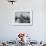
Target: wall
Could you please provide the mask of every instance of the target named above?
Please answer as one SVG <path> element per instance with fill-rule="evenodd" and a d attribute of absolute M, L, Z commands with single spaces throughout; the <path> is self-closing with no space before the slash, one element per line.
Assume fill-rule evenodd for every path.
<path fill-rule="evenodd" d="M 17 36 L 18 32 L 25 32 L 31 35 L 31 38 L 34 40 L 38 40 L 36 41 L 44 40 L 42 41 L 46 40 L 46 35 L 45 37 L 46 33 L 46 20 L 45 22 L 46 18 L 46 0 L 17 0 L 16 3 L 13 4 L 13 5 L 9 2 L 6 0 L 0 0 L 0 40 L 8 40 L 15 39 Z M 17 10 L 18 9 L 32 9 L 33 13 L 33 25 L 31 26 L 16 26 L 12 25 L 12 19 L 14 15 L 15 10 Z"/>

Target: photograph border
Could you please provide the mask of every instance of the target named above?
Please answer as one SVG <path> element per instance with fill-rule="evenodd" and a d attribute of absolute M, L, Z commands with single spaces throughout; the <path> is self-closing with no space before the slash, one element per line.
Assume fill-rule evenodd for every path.
<path fill-rule="evenodd" d="M 33 24 L 33 14 L 32 10 L 16 10 L 15 13 L 18 12 L 30 12 L 31 23 L 29 24 L 21 23 L 17 24 L 19 23 L 15 23 L 15 16 L 17 15 L 14 15 L 14 20 L 13 18 L 14 22 L 14 25 L 17 26 L 32 26 Z"/>

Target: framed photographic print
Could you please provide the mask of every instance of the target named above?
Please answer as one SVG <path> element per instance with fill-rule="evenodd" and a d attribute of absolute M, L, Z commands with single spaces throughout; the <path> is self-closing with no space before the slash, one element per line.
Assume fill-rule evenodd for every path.
<path fill-rule="evenodd" d="M 25 10 L 17 10 L 15 11 L 14 20 L 14 24 L 17 25 L 21 25 L 19 26 L 23 25 L 27 26 L 30 25 L 28 26 L 32 25 L 33 20 L 32 11 L 30 10 L 26 11 L 28 10 L 23 11 Z"/>

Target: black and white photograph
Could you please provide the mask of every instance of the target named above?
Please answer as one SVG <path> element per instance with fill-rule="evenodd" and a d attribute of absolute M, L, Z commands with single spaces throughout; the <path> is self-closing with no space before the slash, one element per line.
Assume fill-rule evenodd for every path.
<path fill-rule="evenodd" d="M 18 25 L 32 25 L 32 12 L 26 11 L 27 12 L 23 11 L 19 11 L 21 12 L 15 12 L 15 24 Z"/>

